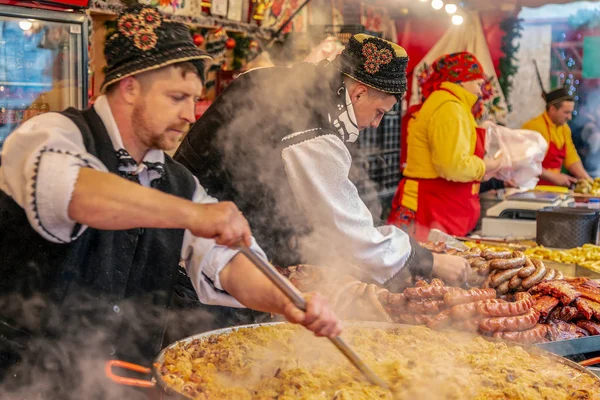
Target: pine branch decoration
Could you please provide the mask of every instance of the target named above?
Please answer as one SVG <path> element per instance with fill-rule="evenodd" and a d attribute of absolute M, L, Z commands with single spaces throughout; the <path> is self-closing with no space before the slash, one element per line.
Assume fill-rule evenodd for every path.
<path fill-rule="evenodd" d="M 506 99 L 510 112 L 511 108 L 509 100 L 512 87 L 512 78 L 518 71 L 518 59 L 516 55 L 521 45 L 515 43 L 515 39 L 522 37 L 522 24 L 523 20 L 516 17 L 510 17 L 501 22 L 500 27 L 505 33 L 502 39 L 501 48 L 504 55 L 499 61 L 500 76 L 498 81 Z"/>

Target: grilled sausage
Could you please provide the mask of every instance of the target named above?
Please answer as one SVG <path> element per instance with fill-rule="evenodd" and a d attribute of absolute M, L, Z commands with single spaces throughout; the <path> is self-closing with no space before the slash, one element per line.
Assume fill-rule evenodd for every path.
<path fill-rule="evenodd" d="M 485 263 L 481 265 L 477 272 L 478 272 L 479 275 L 484 276 L 488 276 L 490 272 L 490 266 L 489 262 L 485 262 Z"/>
<path fill-rule="evenodd" d="M 477 269 L 481 268 L 487 261 L 483 258 L 479 257 L 477 258 L 473 258 L 469 260 L 469 263 L 472 268 Z"/>
<path fill-rule="evenodd" d="M 425 286 L 410 288 L 405 289 L 404 293 L 407 298 L 419 300 L 420 299 L 441 299 L 445 294 L 456 291 L 465 291 L 460 288 L 441 286 L 437 285 L 432 282 L 432 284 Z"/>
<path fill-rule="evenodd" d="M 406 308 L 408 312 L 418 314 L 436 314 L 443 308 L 444 304 L 444 300 L 437 300 L 429 299 L 427 300 L 412 300 L 408 302 Z"/>
<path fill-rule="evenodd" d="M 531 329 L 536 325 L 539 319 L 539 314 L 536 310 L 532 308 L 526 314 L 517 316 L 486 318 L 482 319 L 479 325 L 480 330 L 486 333 L 523 331 Z"/>
<path fill-rule="evenodd" d="M 493 334 L 493 337 L 503 339 L 508 341 L 515 342 L 521 344 L 532 344 L 544 342 L 546 340 L 547 330 L 547 326 L 540 324 L 536 324 L 533 328 L 525 331 L 517 332 L 497 332 Z"/>
<path fill-rule="evenodd" d="M 444 303 L 448 306 L 454 306 L 459 304 L 468 303 L 474 302 L 482 300 L 493 299 L 497 296 L 493 289 L 470 289 L 469 291 L 465 291 L 459 292 L 457 291 L 445 294 L 444 297 Z"/>
<path fill-rule="evenodd" d="M 458 321 L 453 323 L 452 325 L 452 329 L 453 329 L 466 332 L 475 333 L 479 330 L 479 320 L 477 319 L 466 319 L 468 320 Z"/>
<path fill-rule="evenodd" d="M 488 301 L 477 303 L 477 313 L 484 317 L 505 317 L 522 315 L 530 311 L 533 305 L 533 298 L 527 293 L 521 292 L 517 294 L 515 302 L 507 302 L 501 303 Z"/>
<path fill-rule="evenodd" d="M 508 250 L 504 251 L 494 251 L 487 249 L 483 251 L 482 255 L 485 259 L 489 260 L 502 259 L 507 259 L 511 257 L 512 256 L 512 252 Z"/>
<path fill-rule="evenodd" d="M 517 289 L 520 285 L 521 287 L 522 280 L 517 274 L 510 279 L 509 284 L 509 290 L 512 290 Z"/>
<path fill-rule="evenodd" d="M 482 303 L 490 302 L 495 303 L 505 303 L 505 300 L 495 299 L 489 299 L 476 302 L 461 304 L 456 305 L 451 308 L 451 314 L 452 318 L 456 321 L 461 321 L 472 318 L 478 315 L 478 305 Z"/>
<path fill-rule="evenodd" d="M 476 303 L 466 303 L 464 304 L 460 304 L 456 305 L 451 308 L 451 317 L 456 321 L 462 321 L 466 319 L 469 319 L 477 315 Z"/>
<path fill-rule="evenodd" d="M 493 276 L 491 273 L 490 275 L 488 275 L 486 279 L 482 285 L 482 288 L 490 288 L 490 283 Z"/>
<path fill-rule="evenodd" d="M 556 276 L 555 275 L 554 280 L 562 280 L 564 279 L 564 275 L 562 271 L 557 271 Z"/>
<path fill-rule="evenodd" d="M 547 268 L 547 272 L 545 276 L 543 277 L 542 281 L 546 281 L 553 280 L 556 275 L 556 270 L 552 268 Z"/>
<path fill-rule="evenodd" d="M 399 314 L 394 315 L 393 319 L 398 322 L 403 324 L 414 325 L 427 325 L 433 317 L 430 315 L 422 315 L 416 314 L 405 313 Z"/>
<path fill-rule="evenodd" d="M 466 259 L 468 260 L 481 257 L 481 250 L 477 248 L 474 248 L 469 251 L 461 253 L 460 255 L 461 257 Z M 476 249 L 478 251 L 472 251 Z"/>
<path fill-rule="evenodd" d="M 497 295 L 504 295 L 508 293 L 509 289 L 509 282 L 507 281 L 508 282 L 504 282 L 497 287 L 496 290 Z"/>
<path fill-rule="evenodd" d="M 526 290 L 528 290 L 535 285 L 541 281 L 545 275 L 547 271 L 544 263 L 540 260 L 536 259 L 532 259 L 533 263 L 536 267 L 535 271 L 528 277 L 522 281 L 522 287 Z"/>
<path fill-rule="evenodd" d="M 525 265 L 522 267 L 518 274 L 519 277 L 523 279 L 529 277 L 535 271 L 536 267 L 533 263 L 530 258 L 527 258 Z"/>
<path fill-rule="evenodd" d="M 490 282 L 490 286 L 495 288 L 505 282 L 510 281 L 513 277 L 517 275 L 520 270 L 520 268 L 515 268 L 513 269 L 498 271 L 491 280 Z"/>
<path fill-rule="evenodd" d="M 436 330 L 440 330 L 445 328 L 449 326 L 452 321 L 451 315 L 452 309 L 448 309 L 443 311 L 432 318 L 427 324 L 428 328 Z"/>
<path fill-rule="evenodd" d="M 492 269 L 497 269 L 506 270 L 521 267 L 525 264 L 526 258 L 524 254 L 519 251 L 515 251 L 512 258 L 506 259 L 495 259 L 489 262 Z"/>

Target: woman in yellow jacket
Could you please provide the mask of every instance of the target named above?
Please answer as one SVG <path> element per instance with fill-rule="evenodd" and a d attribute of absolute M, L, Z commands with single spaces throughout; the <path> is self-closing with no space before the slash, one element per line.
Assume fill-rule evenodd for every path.
<path fill-rule="evenodd" d="M 486 171 L 486 165 L 483 160 L 485 149 L 485 130 L 478 128 L 472 110 L 482 94 L 482 88 L 485 78 L 481 65 L 473 55 L 466 51 L 443 56 L 432 65 L 433 72 L 421 88 L 425 103 L 409 109 L 403 123 L 402 158 L 403 176 L 393 201 L 392 210 L 388 222 L 406 230 L 421 241 L 426 240 L 430 230 L 436 228 L 453 235 L 466 235 L 475 227 L 480 214 L 479 187 Z M 496 166 L 489 165 L 490 170 Z"/>

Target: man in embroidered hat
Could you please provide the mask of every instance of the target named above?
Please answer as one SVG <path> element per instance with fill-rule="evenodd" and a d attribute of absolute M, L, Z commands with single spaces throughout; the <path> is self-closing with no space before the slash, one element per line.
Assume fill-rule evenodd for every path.
<path fill-rule="evenodd" d="M 306 314 L 295 308 L 275 286 L 246 259 L 227 247 L 243 241 L 264 257 L 264 253 L 251 237 L 248 223 L 232 202 L 217 203 L 188 171 L 163 152 L 174 148 L 195 119 L 193 107 L 203 88 L 204 63 L 209 57 L 195 46 L 185 25 L 165 21 L 154 7 L 137 6 L 119 15 L 116 31 L 109 36 L 105 49 L 108 68 L 103 89 L 106 95 L 98 98 L 92 109 L 43 114 L 26 122 L 9 137 L 3 149 L 0 171 L 0 276 L 0 381 L 15 392 L 7 397 L 24 398 L 29 396 L 18 390 L 42 390 L 33 383 L 51 384 L 56 393 L 43 393 L 43 398 L 96 398 L 76 385 L 90 383 L 78 375 L 86 372 L 73 359 L 102 361 L 114 357 L 149 365 L 161 346 L 179 263 L 181 259 L 202 302 L 234 307 L 248 306 L 262 311 L 282 314 L 291 321 L 304 324 L 319 335 L 335 336 L 340 332 L 339 323 L 321 296 L 310 296 Z"/>
<path fill-rule="evenodd" d="M 483 160 L 485 149 L 485 130 L 478 128 L 472 110 L 481 96 L 485 76 L 480 63 L 471 53 L 461 52 L 443 56 L 434 62 L 429 75 L 421 84 L 422 103 L 409 109 L 403 120 L 402 157 L 403 178 L 395 195 L 388 223 L 401 227 L 414 235 L 420 240 L 426 240 L 430 230 L 436 228 L 453 235 L 464 236 L 474 228 L 480 215 L 479 186 L 486 172 L 496 169 L 499 165 L 486 165 Z"/>
<path fill-rule="evenodd" d="M 406 67 L 408 58 L 404 49 L 393 43 L 362 33 L 351 38 L 347 46 L 333 62 L 323 61 L 317 65 L 302 63 L 289 68 L 277 67 L 252 70 L 241 75 L 232 82 L 194 126 L 175 154 L 175 159 L 189 168 L 212 195 L 235 202 L 249 220 L 258 241 L 276 264 L 286 266 L 308 262 L 333 268 L 337 265 L 341 273 L 350 273 L 351 264 L 358 268 L 354 273 L 383 285 L 397 287 L 402 279 L 402 272 L 425 276 L 436 275 L 452 282 L 461 282 L 466 272 L 466 264 L 459 258 L 432 254 L 420 246 L 402 231 L 392 226 L 374 227 L 373 218 L 348 176 L 352 160 L 349 150 L 363 128 L 378 126 L 384 114 L 391 109 L 406 89 Z M 254 321 L 261 316 L 247 316 L 246 322 Z M 239 314 L 230 317 L 239 320 Z"/>
<path fill-rule="evenodd" d="M 580 179 L 592 180 L 590 175 L 586 172 L 573 142 L 571 130 L 568 123 L 572 119 L 572 115 L 575 108 L 575 100 L 564 87 L 558 88 L 550 92 L 546 93 L 538 70 L 537 63 L 535 63 L 536 74 L 542 91 L 542 96 L 546 103 L 546 111 L 524 124 L 522 128 L 539 132 L 549 144 L 546 156 L 542 163 L 543 171 L 538 185 L 558 186 L 569 187 Z M 563 166 L 570 174 L 562 173 Z"/>

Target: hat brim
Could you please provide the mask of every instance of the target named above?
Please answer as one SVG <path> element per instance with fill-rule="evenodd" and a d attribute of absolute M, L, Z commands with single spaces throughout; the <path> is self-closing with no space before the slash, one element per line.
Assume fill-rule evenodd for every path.
<path fill-rule="evenodd" d="M 171 57 L 164 53 L 153 58 L 149 57 L 146 59 L 138 59 L 133 62 L 125 63 L 107 73 L 104 81 L 100 89 L 101 93 L 105 93 L 107 87 L 125 78 L 146 72 L 163 68 L 175 64 L 197 60 L 212 60 L 212 57 L 203 51 L 197 48 L 192 48 L 186 49 L 176 48 L 176 56 Z"/>

